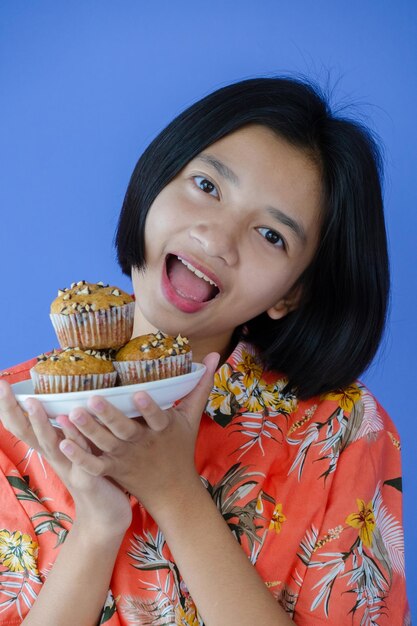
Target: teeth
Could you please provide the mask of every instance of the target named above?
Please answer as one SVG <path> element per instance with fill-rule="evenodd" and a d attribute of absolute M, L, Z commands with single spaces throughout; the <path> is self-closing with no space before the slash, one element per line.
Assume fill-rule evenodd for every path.
<path fill-rule="evenodd" d="M 177 258 L 192 272 L 200 278 L 204 280 L 210 284 L 218 288 L 217 284 L 213 281 L 207 276 L 205 274 L 198 270 L 192 265 L 180 257 Z"/>

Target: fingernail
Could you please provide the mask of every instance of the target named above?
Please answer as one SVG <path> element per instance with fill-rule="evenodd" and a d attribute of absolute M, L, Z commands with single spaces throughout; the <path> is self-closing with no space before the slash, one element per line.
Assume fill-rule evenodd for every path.
<path fill-rule="evenodd" d="M 64 415 L 59 415 L 55 417 L 55 420 L 60 427 L 63 427 L 68 426 L 68 418 Z"/>
<path fill-rule="evenodd" d="M 147 398 L 143 396 L 135 396 L 135 401 L 138 407 L 141 408 L 146 408 L 146 405 L 147 407 L 149 403 Z"/>
<path fill-rule="evenodd" d="M 31 415 L 33 414 L 34 410 L 34 408 L 32 404 L 31 400 L 26 400 L 24 404 L 28 414 Z"/>
<path fill-rule="evenodd" d="M 87 421 L 87 419 L 84 413 L 80 411 L 81 412 L 74 412 L 70 414 L 70 420 L 75 423 L 81 425 L 85 425 Z"/>
<path fill-rule="evenodd" d="M 96 411 L 100 412 L 104 410 L 105 406 L 104 402 L 101 399 L 97 398 L 92 398 L 91 403 L 92 408 Z"/>
<path fill-rule="evenodd" d="M 63 441 L 59 443 L 60 450 L 69 455 L 73 454 L 74 450 L 74 449 L 73 445 L 69 442 L 65 441 Z"/>

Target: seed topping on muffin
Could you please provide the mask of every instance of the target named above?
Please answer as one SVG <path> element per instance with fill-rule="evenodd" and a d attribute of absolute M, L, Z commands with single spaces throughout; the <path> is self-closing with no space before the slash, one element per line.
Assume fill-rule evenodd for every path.
<path fill-rule="evenodd" d="M 143 352 L 149 352 L 153 348 L 158 348 L 167 347 L 167 339 L 170 337 L 160 331 L 155 334 L 151 334 L 147 336 L 149 338 L 147 342 L 141 344 L 139 349 Z M 184 354 L 190 350 L 184 346 L 188 346 L 188 340 L 186 337 L 182 337 L 179 333 L 176 338 L 172 340 L 172 346 L 167 348 L 168 355 Z"/>
<path fill-rule="evenodd" d="M 85 313 L 117 307 L 133 302 L 133 297 L 116 287 L 105 284 L 101 281 L 97 283 L 90 283 L 84 281 L 72 282 L 70 288 L 59 289 L 57 296 L 51 305 L 51 313 L 67 315 L 71 315 L 74 313 Z"/>
<path fill-rule="evenodd" d="M 125 360 L 147 358 L 162 358 L 168 356 L 176 356 L 188 353 L 190 350 L 188 339 L 179 334 L 175 338 L 166 334 L 161 331 L 157 331 L 157 333 L 140 336 L 132 339 L 116 353 L 116 361 Z"/>
<path fill-rule="evenodd" d="M 158 330 L 155 334 L 152 333 L 135 337 L 116 352 L 114 366 L 118 373 L 121 384 L 126 385 L 178 376 L 189 373 L 192 367 L 192 352 L 187 339 L 179 334 L 175 337 L 167 335 Z"/>
<path fill-rule="evenodd" d="M 98 372 L 109 372 L 114 369 L 112 364 L 113 356 L 112 351 L 103 351 L 94 350 L 84 351 L 77 347 L 65 349 L 61 351 L 54 351 L 49 355 L 42 354 L 38 357 L 38 361 L 34 368 L 37 373 L 50 373 L 74 375 L 79 373 Z"/>

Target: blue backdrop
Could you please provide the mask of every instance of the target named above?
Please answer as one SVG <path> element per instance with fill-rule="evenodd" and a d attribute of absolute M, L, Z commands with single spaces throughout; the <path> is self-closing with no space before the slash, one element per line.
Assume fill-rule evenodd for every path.
<path fill-rule="evenodd" d="M 306 74 L 332 90 L 334 100 L 343 106 L 352 105 L 351 112 L 373 128 L 384 143 L 386 169 L 385 196 L 393 279 L 391 311 L 385 341 L 375 362 L 363 378 L 394 418 L 403 440 L 405 496 L 406 555 L 409 592 L 414 614 L 417 618 L 417 542 L 414 523 L 417 492 L 414 470 L 417 456 L 417 421 L 409 393 L 417 388 L 416 349 L 417 272 L 416 145 L 417 4 L 413 1 L 363 0 L 315 2 L 267 0 L 249 1 L 213 0 L 209 2 L 156 0 L 35 1 L 2 0 L 0 11 L 0 134 L 1 138 L 0 235 L 1 304 L 0 309 L 0 368 L 5 368 L 57 345 L 48 316 L 50 302 L 58 289 L 80 279 L 113 282 L 128 290 L 130 286 L 116 265 L 112 242 L 116 221 L 130 173 L 141 151 L 175 114 L 210 91 L 229 82 L 247 77 L 292 72 Z"/>

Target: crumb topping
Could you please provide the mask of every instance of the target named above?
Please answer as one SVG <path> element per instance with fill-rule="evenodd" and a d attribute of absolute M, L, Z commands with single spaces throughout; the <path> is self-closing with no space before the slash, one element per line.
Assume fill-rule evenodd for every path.
<path fill-rule="evenodd" d="M 97 283 L 90 283 L 83 280 L 71 283 L 70 288 L 59 289 L 57 296 L 51 305 L 51 313 L 56 314 L 70 315 L 75 314 L 86 314 L 102 310 L 112 309 L 133 302 L 133 297 L 115 286 L 111 286 L 100 281 Z"/>
<path fill-rule="evenodd" d="M 187 338 L 179 334 L 175 338 L 167 335 L 161 331 L 154 334 L 150 334 L 134 338 L 119 350 L 116 355 L 116 360 L 135 360 L 145 358 L 153 359 L 154 358 L 162 358 L 166 356 L 176 356 L 188 353 L 190 350 L 189 342 Z"/>
<path fill-rule="evenodd" d="M 112 363 L 115 351 L 111 350 L 88 350 L 84 351 L 77 347 L 71 347 L 60 351 L 55 350 L 50 354 L 42 354 L 37 357 L 37 363 L 34 370 L 39 373 L 57 375 L 70 375 L 90 373 L 98 373 L 106 371 L 111 371 L 114 369 Z"/>

